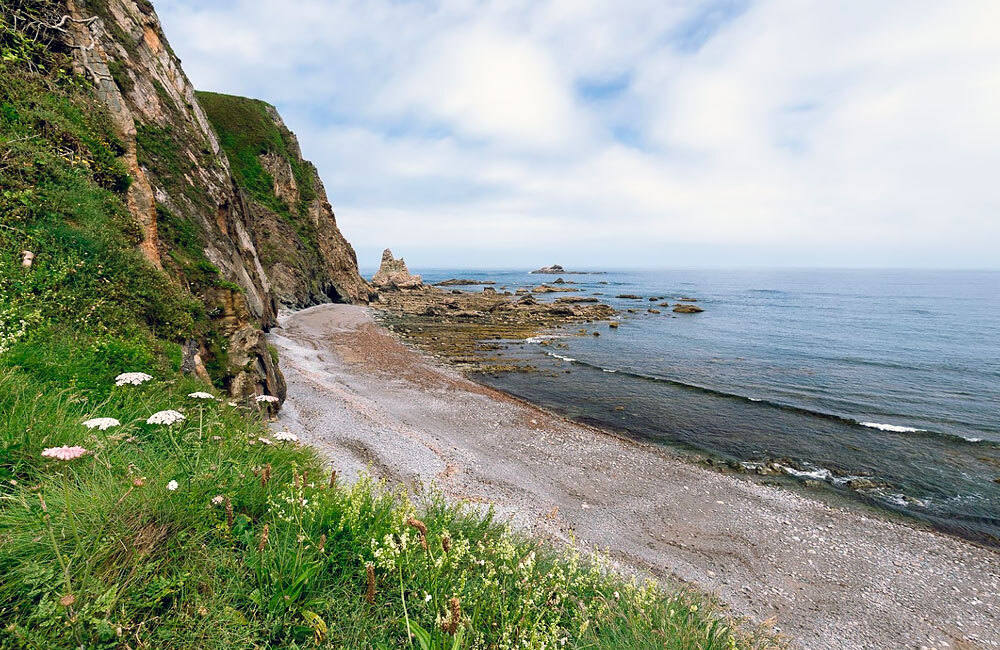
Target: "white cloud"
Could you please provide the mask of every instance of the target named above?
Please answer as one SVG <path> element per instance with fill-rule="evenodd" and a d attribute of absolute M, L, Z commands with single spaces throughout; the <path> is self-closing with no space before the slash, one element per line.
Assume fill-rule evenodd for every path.
<path fill-rule="evenodd" d="M 1000 6 L 991 1 L 939 2 L 802 3 L 797 0 L 633 2 L 612 5 L 594 0 L 531 2 L 307 0 L 300 2 L 160 0 L 156 4 L 171 43 L 198 87 L 259 97 L 277 104 L 323 175 L 343 230 L 369 266 L 386 245 L 418 264 L 530 265 L 555 261 L 590 265 L 784 263 L 1000 266 L 1000 186 L 993 178 L 1000 162 L 1000 43 L 990 31 L 1000 17 Z"/>

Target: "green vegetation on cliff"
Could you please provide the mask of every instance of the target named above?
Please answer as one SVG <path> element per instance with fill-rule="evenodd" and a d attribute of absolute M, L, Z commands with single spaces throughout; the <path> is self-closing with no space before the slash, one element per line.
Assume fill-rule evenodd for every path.
<path fill-rule="evenodd" d="M 258 648 L 263 647 L 432 648 L 726 648 L 744 644 L 710 606 L 693 596 L 633 585 L 591 561 L 511 533 L 488 516 L 426 496 L 415 506 L 406 495 L 365 480 L 349 486 L 332 481 L 314 452 L 266 428 L 267 403 L 243 405 L 192 394 L 213 389 L 179 373 L 181 342 L 207 328 L 203 306 L 177 280 L 154 268 L 135 250 L 141 236 L 123 200 L 130 181 L 118 157 L 123 148 L 88 82 L 73 75 L 58 48 L 17 33 L 0 6 L 0 577 L 0 648 Z M 199 265 L 198 233 L 169 213 L 161 212 L 161 243 L 185 265 Z M 233 131 L 224 136 L 236 153 L 279 145 L 265 133 Z M 153 376 L 138 385 L 115 385 L 118 373 L 139 371 Z M 234 156 L 239 174 L 254 175 L 252 159 Z M 55 7 L 55 2 L 16 5 L 21 12 Z M 22 250 L 35 254 L 30 266 L 23 266 Z"/>
<path fill-rule="evenodd" d="M 251 199 L 282 217 L 297 233 L 305 244 L 315 251 L 316 247 L 315 227 L 307 216 L 308 205 L 317 197 L 314 182 L 314 170 L 300 158 L 290 132 L 279 127 L 269 113 L 273 108 L 259 100 L 210 92 L 198 91 L 197 97 L 217 133 L 238 183 Z M 275 178 L 263 167 L 261 156 L 274 153 L 289 166 L 298 192 L 298 201 L 289 207 L 274 191 Z"/>

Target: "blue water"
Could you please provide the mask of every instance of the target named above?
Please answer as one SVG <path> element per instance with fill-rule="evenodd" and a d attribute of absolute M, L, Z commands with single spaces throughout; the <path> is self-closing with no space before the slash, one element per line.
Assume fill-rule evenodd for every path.
<path fill-rule="evenodd" d="M 943 529 L 996 545 L 1000 537 L 1000 444 L 1000 272 L 888 270 L 670 270 L 562 276 L 582 291 L 578 294 L 544 294 L 539 299 L 570 295 L 596 295 L 623 312 L 619 329 L 592 323 L 601 336 L 578 336 L 577 327 L 548 342 L 510 343 L 505 354 L 528 360 L 542 372 L 481 376 L 480 380 L 576 418 L 611 427 L 644 439 L 693 447 L 735 462 L 778 462 L 787 474 L 821 481 L 856 498 L 923 519 Z M 460 277 L 492 280 L 512 291 L 556 278 L 522 272 L 423 269 L 425 282 Z M 694 297 L 704 313 L 674 314 L 651 296 L 675 303 L 678 297 Z M 849 480 L 862 476 L 876 485 L 851 490 Z M 619 294 L 638 294 L 641 300 L 615 298 Z"/>

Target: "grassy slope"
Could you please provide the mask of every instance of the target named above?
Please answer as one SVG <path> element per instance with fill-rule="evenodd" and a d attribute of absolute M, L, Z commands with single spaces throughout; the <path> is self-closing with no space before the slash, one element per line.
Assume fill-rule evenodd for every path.
<path fill-rule="evenodd" d="M 87 86 L 59 69 L 58 61 L 0 25 L 0 197 L 0 577 L 0 648 L 119 647 L 406 647 L 407 619 L 427 630 L 435 647 L 453 647 L 454 637 L 441 629 L 452 598 L 460 599 L 462 647 L 645 647 L 730 647 L 744 644 L 697 598 L 628 584 L 592 563 L 509 533 L 490 519 L 432 498 L 415 507 L 406 496 L 367 482 L 330 486 L 315 454 L 292 443 L 264 444 L 269 435 L 257 412 L 218 401 L 196 402 L 185 394 L 206 388 L 178 375 L 178 342 L 205 326 L 199 303 L 134 253 L 138 235 L 122 202 L 128 180 L 114 156 L 121 148 Z M 84 446 L 93 453 L 67 464 L 41 458 L 42 449 L 63 444 Z M 171 427 L 145 424 L 150 413 L 167 408 L 182 410 L 188 419 Z M 114 387 L 117 372 L 145 370 L 157 378 L 141 387 Z M 85 418 L 116 417 L 122 424 L 103 432 L 82 427 Z M 30 272 L 20 268 L 20 250 L 31 249 L 38 255 Z M 421 518 L 428 528 L 426 550 L 408 518 Z M 373 599 L 366 599 L 369 564 L 375 577 Z M 216 495 L 232 505 L 232 514 L 211 502 Z"/>

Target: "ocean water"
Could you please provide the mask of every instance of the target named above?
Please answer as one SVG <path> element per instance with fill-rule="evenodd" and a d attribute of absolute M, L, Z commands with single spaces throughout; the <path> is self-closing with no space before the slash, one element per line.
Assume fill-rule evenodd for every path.
<path fill-rule="evenodd" d="M 695 449 L 734 463 L 777 463 L 784 475 L 819 482 L 850 497 L 921 519 L 943 530 L 1000 546 L 1000 406 L 1000 272 L 885 270 L 665 270 L 562 276 L 581 290 L 578 294 L 544 294 L 539 300 L 569 295 L 595 295 L 623 311 L 619 329 L 593 323 L 581 337 L 578 327 L 527 342 L 510 342 L 503 354 L 530 361 L 540 372 L 484 375 L 476 379 L 576 419 L 604 426 L 649 441 Z M 419 269 L 427 282 L 456 277 L 493 280 L 510 290 L 556 279 L 519 271 Z M 656 303 L 692 296 L 705 311 L 699 314 L 676 314 Z M 641 300 L 616 298 L 620 294 L 637 294 Z"/>

